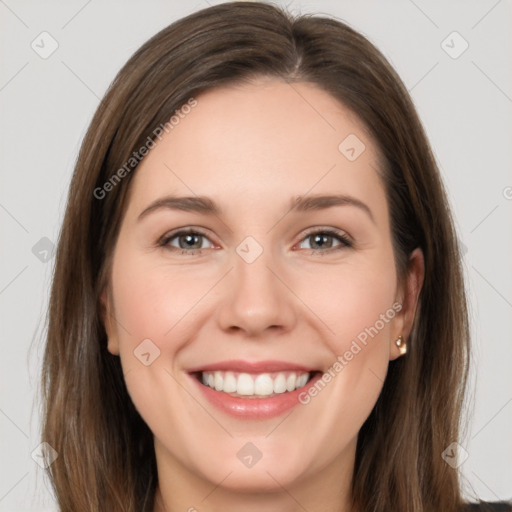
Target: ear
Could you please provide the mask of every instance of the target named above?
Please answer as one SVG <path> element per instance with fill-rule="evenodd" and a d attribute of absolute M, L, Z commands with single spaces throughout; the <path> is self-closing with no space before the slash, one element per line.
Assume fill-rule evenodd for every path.
<path fill-rule="evenodd" d="M 100 303 L 101 317 L 107 336 L 107 348 L 110 353 L 114 355 L 119 355 L 119 343 L 116 323 L 108 287 L 105 287 L 100 297 Z"/>
<path fill-rule="evenodd" d="M 419 299 L 419 295 L 423 285 L 425 270 L 424 258 L 423 253 L 420 248 L 416 248 L 410 255 L 407 273 L 403 283 L 399 287 L 396 301 L 402 304 L 402 308 L 396 316 L 392 331 L 390 354 L 390 360 L 394 360 L 401 355 L 399 350 L 395 343 L 400 334 L 407 344 L 413 326 Z"/>

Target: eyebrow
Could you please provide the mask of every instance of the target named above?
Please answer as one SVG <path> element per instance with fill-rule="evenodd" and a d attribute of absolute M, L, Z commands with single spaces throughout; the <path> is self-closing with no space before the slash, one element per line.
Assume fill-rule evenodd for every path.
<path fill-rule="evenodd" d="M 336 206 L 345 206 L 350 205 L 358 208 L 365 212 L 369 216 L 373 223 L 376 223 L 372 212 L 368 205 L 362 201 L 354 197 L 346 195 L 314 195 L 310 196 L 296 196 L 292 201 L 291 211 L 304 212 L 310 210 L 320 210 Z"/>
<path fill-rule="evenodd" d="M 151 213 L 163 209 L 177 210 L 197 213 L 207 215 L 213 215 L 218 216 L 222 215 L 222 210 L 214 201 L 205 196 L 174 196 L 171 195 L 158 199 L 152 203 L 140 213 L 137 220 L 139 221 Z M 356 198 L 346 195 L 321 195 L 301 196 L 299 195 L 292 198 L 290 202 L 289 212 L 303 212 L 315 210 L 321 210 L 336 206 L 353 206 L 359 208 L 369 216 L 373 223 L 375 223 L 375 219 L 371 210 L 368 205 Z"/>

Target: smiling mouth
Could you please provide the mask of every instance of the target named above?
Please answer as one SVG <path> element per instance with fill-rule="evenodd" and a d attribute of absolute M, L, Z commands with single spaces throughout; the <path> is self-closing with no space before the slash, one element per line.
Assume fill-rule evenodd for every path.
<path fill-rule="evenodd" d="M 271 398 L 295 391 L 302 388 L 308 384 L 320 371 L 305 372 L 303 371 L 289 371 L 258 373 L 253 373 L 229 371 L 222 371 L 199 371 L 191 373 L 201 384 L 214 390 L 236 398 L 257 399 Z"/>

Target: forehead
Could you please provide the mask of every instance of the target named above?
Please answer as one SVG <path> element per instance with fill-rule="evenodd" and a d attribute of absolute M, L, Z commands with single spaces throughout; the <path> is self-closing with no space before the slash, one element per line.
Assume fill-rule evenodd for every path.
<path fill-rule="evenodd" d="M 288 83 L 273 79 L 262 79 L 255 82 L 233 85 L 213 89 L 196 96 L 196 106 L 178 112 L 168 133 L 164 133 L 138 167 L 133 184 L 132 199 L 140 205 L 165 193 L 180 193 L 206 195 L 218 198 L 219 202 L 236 200 L 243 196 L 243 206 L 251 204 L 257 206 L 266 200 L 283 196 L 282 202 L 287 202 L 290 196 L 306 194 L 310 190 L 316 194 L 337 191 L 358 196 L 366 201 L 375 202 L 378 196 L 382 199 L 383 190 L 376 171 L 378 167 L 378 151 L 366 128 L 357 116 L 327 92 L 310 83 Z"/>

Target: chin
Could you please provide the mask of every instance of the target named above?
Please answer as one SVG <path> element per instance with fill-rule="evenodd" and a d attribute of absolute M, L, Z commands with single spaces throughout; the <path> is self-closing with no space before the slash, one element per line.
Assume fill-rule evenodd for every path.
<path fill-rule="evenodd" d="M 271 470 L 263 466 L 259 468 L 255 466 L 252 468 L 225 468 L 225 473 L 215 471 L 209 479 L 217 484 L 219 480 L 219 475 L 223 474 L 227 475 L 221 484 L 224 489 L 236 492 L 249 494 L 254 493 L 258 494 L 265 493 L 282 492 L 283 487 L 287 488 L 300 476 L 289 468 L 279 468 L 274 466 Z"/>

